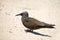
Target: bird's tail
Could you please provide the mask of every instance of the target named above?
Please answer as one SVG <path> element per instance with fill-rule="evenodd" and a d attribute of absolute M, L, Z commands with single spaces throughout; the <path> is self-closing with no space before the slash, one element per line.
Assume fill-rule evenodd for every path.
<path fill-rule="evenodd" d="M 56 28 L 52 26 L 56 26 L 53 24 L 49 24 L 45 26 L 47 27 L 45 28 Z"/>

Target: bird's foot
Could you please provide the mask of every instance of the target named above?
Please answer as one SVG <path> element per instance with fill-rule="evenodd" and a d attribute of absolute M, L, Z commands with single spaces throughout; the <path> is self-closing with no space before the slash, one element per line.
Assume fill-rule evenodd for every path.
<path fill-rule="evenodd" d="M 28 30 L 30 29 L 24 31 L 28 32 L 33 32 L 33 30 Z"/>

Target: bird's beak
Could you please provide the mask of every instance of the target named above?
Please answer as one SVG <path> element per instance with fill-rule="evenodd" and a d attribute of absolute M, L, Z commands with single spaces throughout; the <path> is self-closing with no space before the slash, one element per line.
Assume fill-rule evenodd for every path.
<path fill-rule="evenodd" d="M 18 16 L 22 14 L 20 14 L 15 15 Z"/>

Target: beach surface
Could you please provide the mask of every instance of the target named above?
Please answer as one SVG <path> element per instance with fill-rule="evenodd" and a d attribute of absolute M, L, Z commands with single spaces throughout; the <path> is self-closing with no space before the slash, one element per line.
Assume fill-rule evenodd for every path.
<path fill-rule="evenodd" d="M 60 0 L 0 0 L 0 40 L 60 40 Z M 21 16 L 15 16 L 15 15 L 20 13 L 24 11 L 27 11 L 29 14 L 29 16 L 34 18 L 40 21 L 42 21 L 50 24 L 54 24 L 57 25 L 53 27 L 56 27 L 52 29 L 44 28 L 36 30 L 34 30 L 35 33 L 26 32 L 25 30 L 28 29 L 24 27 L 21 21 Z M 40 34 L 42 35 L 39 35 Z"/>

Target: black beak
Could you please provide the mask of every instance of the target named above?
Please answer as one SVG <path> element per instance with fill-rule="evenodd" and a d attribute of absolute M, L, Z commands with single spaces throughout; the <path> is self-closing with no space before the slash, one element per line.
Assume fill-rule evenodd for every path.
<path fill-rule="evenodd" d="M 22 14 L 20 14 L 15 15 L 18 16 Z"/>
<path fill-rule="evenodd" d="M 15 15 L 18 16 L 19 16 L 19 14 Z"/>

